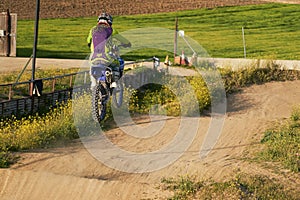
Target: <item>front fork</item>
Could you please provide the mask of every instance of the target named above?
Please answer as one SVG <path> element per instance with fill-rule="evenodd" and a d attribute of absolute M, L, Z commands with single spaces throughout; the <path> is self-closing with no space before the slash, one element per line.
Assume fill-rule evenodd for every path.
<path fill-rule="evenodd" d="M 125 62 L 123 58 L 119 57 L 118 60 L 120 64 L 119 70 L 120 74 L 120 79 L 122 77 L 125 65 Z"/>

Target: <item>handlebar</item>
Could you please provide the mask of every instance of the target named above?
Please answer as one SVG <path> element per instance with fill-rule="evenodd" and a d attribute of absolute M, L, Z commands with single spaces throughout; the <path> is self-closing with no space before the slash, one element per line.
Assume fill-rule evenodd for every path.
<path fill-rule="evenodd" d="M 160 59 L 154 56 L 154 57 L 146 59 L 139 60 L 125 63 L 124 65 L 129 65 L 139 63 L 150 61 L 153 61 L 153 68 L 156 69 L 160 66 Z"/>

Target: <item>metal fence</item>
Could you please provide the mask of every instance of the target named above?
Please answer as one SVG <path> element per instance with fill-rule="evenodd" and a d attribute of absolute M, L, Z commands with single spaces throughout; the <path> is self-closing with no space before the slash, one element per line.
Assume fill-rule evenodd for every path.
<path fill-rule="evenodd" d="M 89 71 L 84 71 L 82 72 L 74 73 L 35 80 L 33 84 L 31 81 L 9 84 L 1 84 L 0 87 L 1 92 L 0 113 L 0 118 L 7 117 L 14 115 L 19 116 L 35 113 L 40 111 L 49 109 L 51 107 L 55 106 L 59 103 L 66 102 L 67 100 L 72 98 L 72 93 L 74 89 L 79 90 L 88 88 L 90 82 L 89 77 Z M 36 86 L 35 93 L 31 94 L 30 93 L 32 85 Z M 76 77 L 76 83 L 74 82 Z"/>

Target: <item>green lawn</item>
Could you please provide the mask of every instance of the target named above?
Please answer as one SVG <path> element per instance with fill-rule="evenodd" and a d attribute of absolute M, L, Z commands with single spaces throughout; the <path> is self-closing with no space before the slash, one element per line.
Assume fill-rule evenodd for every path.
<path fill-rule="evenodd" d="M 175 16 L 179 18 L 179 29 L 184 30 L 186 35 L 200 44 L 208 53 L 211 57 L 236 58 L 244 57 L 242 35 L 242 27 L 244 27 L 246 40 L 248 58 L 268 58 L 275 59 L 300 60 L 300 5 L 284 4 L 265 4 L 263 5 L 256 5 L 232 7 L 223 7 L 212 9 L 202 9 L 169 13 L 125 16 L 116 16 L 114 19 L 114 27 L 121 32 L 142 28 L 160 27 L 173 30 L 175 23 Z M 39 27 L 38 57 L 69 58 L 86 58 L 89 52 L 86 42 L 86 38 L 89 30 L 96 22 L 96 16 L 92 18 L 44 19 L 40 20 Z M 17 56 L 26 57 L 30 56 L 32 53 L 34 26 L 34 21 L 26 20 L 19 20 L 17 31 Z M 144 50 L 140 50 L 129 53 L 128 58 L 132 59 L 153 56 L 154 51 Z"/>

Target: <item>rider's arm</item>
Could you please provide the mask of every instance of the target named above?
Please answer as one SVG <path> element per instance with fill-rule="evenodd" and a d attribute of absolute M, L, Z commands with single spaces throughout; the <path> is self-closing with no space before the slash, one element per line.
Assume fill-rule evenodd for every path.
<path fill-rule="evenodd" d="M 90 50 L 93 51 L 93 49 L 92 45 L 93 47 L 92 42 L 92 31 L 94 28 L 94 27 L 90 29 L 89 34 L 87 38 L 87 42 L 88 46 L 92 49 Z"/>
<path fill-rule="evenodd" d="M 128 40 L 120 34 L 119 33 L 116 29 L 113 29 L 113 33 L 112 34 L 113 38 L 114 38 L 121 42 L 122 45 L 129 47 L 131 47 L 131 44 L 129 40 Z"/>

